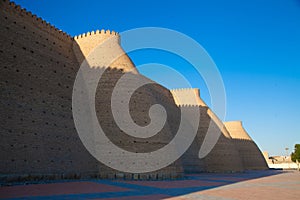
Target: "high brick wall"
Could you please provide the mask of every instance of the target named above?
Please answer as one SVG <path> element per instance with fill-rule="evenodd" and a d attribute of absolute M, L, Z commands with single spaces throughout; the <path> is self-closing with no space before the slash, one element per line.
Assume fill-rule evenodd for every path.
<path fill-rule="evenodd" d="M 230 122 L 224 122 L 225 127 L 226 127 L 230 134 L 241 156 L 243 164 L 245 169 L 250 170 L 264 169 L 268 169 L 267 163 L 266 162 L 260 150 L 256 144 L 249 135 L 243 127 L 241 121 L 234 121 Z"/>
<path fill-rule="evenodd" d="M 124 74 L 130 74 L 131 79 L 137 78 L 146 79 L 139 73 L 130 59 L 124 52 L 120 44 L 120 38 L 118 34 L 112 31 L 97 31 L 77 36 L 73 38 L 27 11 L 6 0 L 0 0 L 0 27 L 0 106 L 1 112 L 0 119 L 1 123 L 0 130 L 1 143 L 0 150 L 0 179 L 11 180 L 19 180 L 36 178 L 41 179 L 93 177 L 108 178 L 124 177 L 138 179 L 159 179 L 182 176 L 183 171 L 187 172 L 216 171 L 239 171 L 243 169 L 241 160 L 231 137 L 223 124 L 199 97 L 199 90 L 176 90 L 170 91 L 154 82 L 145 85 L 136 90 L 130 100 L 129 106 L 130 116 L 137 125 L 145 126 L 152 122 L 149 117 L 149 110 L 152 105 L 159 104 L 165 108 L 167 115 L 167 122 L 159 133 L 146 139 L 135 137 L 131 137 L 123 132 L 116 124 L 111 111 L 111 96 L 117 82 Z M 113 143 L 132 153 L 153 151 L 163 147 L 173 139 L 179 127 L 181 112 L 179 106 L 187 106 L 187 110 L 195 107 L 199 108 L 201 117 L 195 141 L 182 157 L 170 165 L 158 171 L 150 173 L 139 174 L 121 173 L 98 162 L 87 150 L 82 143 L 75 128 L 72 112 L 72 92 L 76 75 L 82 63 L 91 53 L 97 51 L 101 56 L 91 57 L 92 63 L 89 67 L 96 72 L 101 69 L 105 69 L 98 85 L 95 99 L 96 105 L 96 111 L 99 122 L 107 136 Z M 203 159 L 198 159 L 198 153 L 209 126 L 214 133 L 220 131 L 221 135 L 212 151 Z M 120 87 L 125 90 L 131 85 L 130 81 Z M 159 165 L 165 158 L 160 157 L 155 164 Z"/>
<path fill-rule="evenodd" d="M 199 89 L 177 89 L 171 91 L 177 104 L 180 106 L 188 105 L 191 106 L 198 107 L 200 111 L 200 120 L 196 138 L 191 146 L 181 159 L 182 159 L 183 166 L 185 173 L 208 172 L 216 172 L 225 171 L 229 172 L 234 171 L 241 171 L 244 169 L 238 152 L 228 132 L 221 121 L 206 105 L 199 95 Z M 200 148 L 203 143 L 206 134 L 213 134 L 218 135 L 220 132 L 220 136 L 217 141 L 214 147 L 207 156 L 201 159 L 200 160 L 198 155 Z"/>
<path fill-rule="evenodd" d="M 0 53 L 1 72 L 0 77 L 1 91 L 0 95 L 1 107 L 1 129 L 0 133 L 1 137 L 0 170 L 1 175 L 24 176 L 30 174 L 34 176 L 59 174 L 65 176 L 74 176 L 77 172 L 94 173 L 99 170 L 98 163 L 84 148 L 76 132 L 73 121 L 71 103 L 73 83 L 79 66 L 72 49 L 74 40 L 68 35 L 48 24 L 46 22 L 6 1 L 1 1 L 0 5 L 1 9 L 0 16 L 1 20 L 0 27 L 0 36 L 1 40 Z"/>
<path fill-rule="evenodd" d="M 113 32 L 97 32 L 72 38 L 34 15 L 7 1 L 0 1 L 1 14 L 0 37 L 0 58 L 1 68 L 0 81 L 1 91 L 0 95 L 1 121 L 0 134 L 1 140 L 0 163 L 0 174 L 3 179 L 11 178 L 28 179 L 33 177 L 38 178 L 74 178 L 96 176 L 104 178 L 113 178 L 117 175 L 132 178 L 132 174 L 122 174 L 98 162 L 85 148 L 80 140 L 74 125 L 72 113 L 72 91 L 75 78 L 81 63 L 93 48 L 108 37 L 113 37 L 113 42 L 105 46 L 107 51 L 103 56 L 110 59 L 110 52 L 122 53 L 122 49 L 119 45 L 119 36 Z M 156 103 L 165 105 L 169 116 L 168 122 L 161 132 L 162 133 L 147 140 L 128 138 L 127 134 L 122 133 L 113 122 L 110 106 L 110 94 L 116 81 L 127 71 L 131 71 L 134 76 L 139 76 L 133 64 L 127 55 L 123 54 L 109 66 L 95 66 L 107 68 L 99 84 L 96 99 L 100 123 L 108 133 L 109 138 L 120 146 L 133 152 L 139 152 L 148 151 L 162 147 L 171 139 L 177 128 L 179 111 L 173 100 L 172 96 L 168 90 L 156 84 L 145 86 L 138 90 L 132 98 L 130 106 L 132 116 L 138 125 L 144 125 L 149 123 L 148 110 L 149 106 Z M 179 160 L 168 167 L 156 172 L 133 176 L 143 178 L 159 178 L 178 177 L 183 173 Z M 119 141 L 124 141 L 121 145 Z"/>
<path fill-rule="evenodd" d="M 170 92 L 163 87 L 155 83 L 145 85 L 136 90 L 131 97 L 129 104 L 129 111 L 134 123 L 140 126 L 146 126 L 152 123 L 149 117 L 149 110 L 152 105 L 159 104 L 165 108 L 167 113 L 167 120 L 161 131 L 160 131 L 154 136 L 147 138 L 132 137 L 127 134 L 118 127 L 112 114 L 111 106 L 111 99 L 112 93 L 115 88 L 115 85 L 124 72 L 117 70 L 111 70 L 105 72 L 101 78 L 98 87 L 96 95 L 96 112 L 101 126 L 106 135 L 114 144 L 127 151 L 134 153 L 142 153 L 151 152 L 162 148 L 172 140 L 177 130 L 180 123 L 180 110 L 176 105 Z M 140 174 L 141 177 L 156 177 L 160 176 L 169 177 L 177 177 L 183 175 L 181 161 L 179 160 L 156 172 L 150 173 Z M 159 165 L 167 157 L 161 156 L 154 164 Z M 128 77 L 144 79 L 145 77 L 141 75 L 132 74 Z M 127 84 L 120 90 L 126 90 L 127 87 L 130 87 L 131 81 L 129 78 Z M 113 155 L 122 158 L 123 155 Z"/>

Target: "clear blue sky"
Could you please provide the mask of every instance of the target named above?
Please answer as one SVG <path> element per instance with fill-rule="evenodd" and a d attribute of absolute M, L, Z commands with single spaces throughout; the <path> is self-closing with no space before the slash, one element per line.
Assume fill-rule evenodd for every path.
<path fill-rule="evenodd" d="M 193 1 L 159 0 L 144 1 L 120 0 L 104 1 L 92 0 L 88 1 L 68 0 L 45 0 L 41 1 L 33 0 L 16 0 L 16 2 L 72 36 L 98 29 L 110 29 L 119 32 L 134 28 L 152 26 L 170 28 L 181 32 L 193 38 L 205 48 L 217 65 L 224 81 L 227 98 L 227 111 L 226 120 L 242 120 L 246 129 L 262 150 L 266 150 L 272 155 L 283 154 L 285 146 L 292 150 L 295 143 L 300 143 L 300 7 L 300 0 L 254 0 L 250 1 L 228 0 Z M 149 62 L 159 62 L 171 65 L 175 63 L 176 58 L 168 53 L 148 50 L 148 56 L 140 56 L 145 54 L 137 52 L 130 55 L 137 65 Z M 183 87 L 182 83 L 174 81 L 171 76 L 167 76 L 159 68 L 141 70 L 145 75 L 160 82 L 169 88 Z M 210 100 L 207 88 L 200 78 L 198 82 L 193 80 L 192 86 L 201 88 L 201 97 L 209 104 Z M 184 69 L 185 63 L 177 58 L 177 62 Z"/>

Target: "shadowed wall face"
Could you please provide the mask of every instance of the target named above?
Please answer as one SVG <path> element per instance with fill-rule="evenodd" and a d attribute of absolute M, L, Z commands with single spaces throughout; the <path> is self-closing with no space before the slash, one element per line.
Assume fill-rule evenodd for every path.
<path fill-rule="evenodd" d="M 1 132 L 0 173 L 6 178 L 10 176 L 24 179 L 32 177 L 43 178 L 66 178 L 98 176 L 105 178 L 114 178 L 118 172 L 103 165 L 90 155 L 81 142 L 75 128 L 72 115 L 72 91 L 75 78 L 80 65 L 78 58 L 84 58 L 84 54 L 95 46 L 88 47 L 96 40 L 92 35 L 89 41 L 78 43 L 71 37 L 23 10 L 11 3 L 1 1 L 1 21 L 0 28 L 1 43 L 0 52 L 1 72 L 0 77 L 1 91 L 0 96 L 1 100 Z M 122 70 L 136 72 L 134 66 L 126 54 L 112 64 L 114 68 L 118 68 L 123 70 L 107 69 L 99 84 L 98 91 L 96 97 L 98 114 L 101 118 L 100 122 L 108 132 L 108 136 L 117 144 L 133 152 L 145 152 L 160 148 L 173 138 L 172 134 L 176 132 L 180 111 L 174 103 L 172 96 L 168 90 L 156 84 L 145 86 L 136 91 L 131 100 L 130 107 L 132 117 L 140 126 L 150 123 L 147 110 L 152 104 L 156 103 L 164 105 L 169 115 L 168 122 L 159 135 L 147 140 L 129 138 L 117 128 L 113 121 L 110 111 L 110 94 L 116 81 L 124 74 Z M 140 175 L 140 178 L 166 178 L 171 176 L 175 177 L 182 174 L 182 170 L 179 160 L 165 169 L 149 174 Z M 109 37 L 113 36 L 118 44 L 118 35 L 109 33 Z M 110 51 L 114 51 L 117 47 L 119 52 L 123 50 L 115 45 Z M 131 178 L 131 174 L 126 174 L 127 178 Z M 124 141 L 123 145 L 118 143 Z M 81 50 L 85 50 L 82 54 Z"/>
<path fill-rule="evenodd" d="M 244 169 L 241 161 L 240 156 L 232 140 L 222 122 L 206 105 L 199 95 L 200 94 L 198 89 L 176 89 L 171 91 L 178 106 L 189 105 L 187 106 L 196 107 L 200 108 L 200 120 L 198 129 L 197 134 L 195 140 L 187 152 L 183 155 L 182 159 L 184 171 L 187 173 L 208 172 L 224 172 L 241 171 Z M 199 159 L 198 154 L 205 137 L 207 134 L 220 135 L 213 148 L 205 158 Z M 186 118 L 190 118 L 187 115 Z"/>
<path fill-rule="evenodd" d="M 114 32 L 106 31 L 88 33 L 80 36 L 76 36 L 73 48 L 78 60 L 80 61 L 80 55 L 77 55 L 77 51 L 82 52 L 89 66 L 87 71 L 94 70 L 95 72 L 91 72 L 87 80 L 94 83 L 99 76 L 92 77 L 96 74 L 102 74 L 98 84 L 95 100 L 96 113 L 101 127 L 106 135 L 115 145 L 133 153 L 148 153 L 162 148 L 172 140 L 177 130 L 180 123 L 180 110 L 176 105 L 170 92 L 165 88 L 139 74 L 130 59 L 125 53 L 121 47 L 119 41 L 119 35 Z M 133 86 L 136 80 L 143 80 L 148 79 L 149 84 L 139 87 L 130 98 L 129 107 L 124 109 L 129 109 L 130 117 L 121 112 L 117 114 L 124 119 L 133 118 L 131 122 L 143 127 L 151 124 L 149 113 L 150 107 L 155 104 L 162 105 L 167 112 L 167 120 L 162 129 L 158 133 L 151 137 L 145 139 L 137 137 L 133 137 L 119 128 L 112 113 L 112 101 L 113 91 L 117 90 L 129 92 Z M 169 177 L 176 177 L 182 175 L 182 168 L 179 160 L 170 165 L 153 173 L 146 173 L 138 175 L 144 178 L 157 176 L 158 178 Z M 123 158 L 125 155 L 109 155 L 111 152 L 106 155 L 100 151 L 101 156 L 107 157 L 112 156 Z M 155 163 L 151 163 L 148 165 L 158 165 L 165 159 L 162 155 Z M 126 82 L 118 83 L 124 74 Z M 126 106 L 125 100 L 121 102 L 122 106 Z M 124 126 L 131 127 L 130 122 Z M 83 62 L 82 68 L 85 69 L 85 63 Z M 105 70 L 102 75 L 103 68 Z M 106 145 L 102 143 L 98 145 Z M 125 176 L 129 175 L 125 172 Z M 119 165 L 122 165 L 121 160 Z"/>
<path fill-rule="evenodd" d="M 135 123 L 140 126 L 146 126 L 151 123 L 149 116 L 149 110 L 152 105 L 159 104 L 165 108 L 167 115 L 167 119 L 162 129 L 156 135 L 146 138 L 131 137 L 120 129 L 113 118 L 111 107 L 111 97 L 116 84 L 124 74 L 130 74 L 131 78 L 146 79 L 136 71 L 136 67 L 124 52 L 119 43 L 119 35 L 114 32 L 106 31 L 97 31 L 79 36 L 74 39 L 33 15 L 6 1 L 1 1 L 0 45 L 0 61 L 1 65 L 0 82 L 1 91 L 0 95 L 1 121 L 0 134 L 1 140 L 0 163 L 0 171 L 1 177 L 8 181 L 8 176 L 18 180 L 35 178 L 39 179 L 80 178 L 90 177 L 111 178 L 160 179 L 181 177 L 183 173 L 210 171 L 239 171 L 244 170 L 239 156 L 243 157 L 244 166 L 252 169 L 261 168 L 251 166 L 252 160 L 260 162 L 259 151 L 255 143 L 251 140 L 246 145 L 238 144 L 234 145 L 230 135 L 219 119 L 206 105 L 199 96 L 199 90 L 195 89 L 188 90 L 170 91 L 156 83 L 147 84 L 137 89 L 130 98 L 129 107 L 130 116 Z M 95 104 L 98 121 L 109 139 L 116 145 L 133 153 L 151 152 L 166 146 L 174 137 L 178 130 L 181 118 L 181 112 L 179 106 L 188 106 L 191 112 L 194 108 L 199 109 L 201 117 L 195 140 L 186 153 L 179 159 L 170 165 L 155 172 L 139 174 L 121 173 L 100 163 L 86 150 L 79 137 L 74 124 L 72 112 L 72 94 L 74 81 L 81 64 L 99 44 L 100 57 L 95 57 L 92 66 L 87 66 L 93 70 L 106 69 L 99 82 L 95 98 Z M 198 153 L 206 135 L 209 130 L 215 133 L 219 131 L 221 135 L 212 151 L 203 159 L 198 159 Z M 124 90 L 131 86 L 130 80 L 120 88 Z M 157 165 L 166 158 L 162 157 L 157 160 Z M 194 120 L 190 115 L 186 115 L 186 120 Z M 190 100 L 195 97 L 195 101 Z"/>
<path fill-rule="evenodd" d="M 233 121 L 231 122 L 225 122 L 224 124 L 227 129 L 229 132 L 231 137 L 234 142 L 236 147 L 238 150 L 243 162 L 244 168 L 248 170 L 259 170 L 268 169 L 267 163 L 266 162 L 260 150 L 256 144 L 245 130 L 242 125 L 242 121 Z"/>
<path fill-rule="evenodd" d="M 56 29 L 45 22 L 11 4 L 1 1 L 0 26 L 0 36 L 1 40 L 0 53 L 1 71 L 0 75 L 1 91 L 0 95 L 1 107 L 1 133 L 0 173 L 15 175 L 47 175 L 59 174 L 67 177 L 82 172 L 82 176 L 86 174 L 98 172 L 98 162 L 89 154 L 81 143 L 74 126 L 71 104 L 73 83 L 79 66 L 72 50 L 73 40 L 70 36 Z"/>
<path fill-rule="evenodd" d="M 95 99 L 96 105 L 96 111 L 99 123 L 107 137 L 117 146 L 127 151 L 134 153 L 145 153 L 155 151 L 167 145 L 174 137 L 178 129 L 180 122 L 180 110 L 175 104 L 171 94 L 167 89 L 155 83 L 151 84 L 147 84 L 137 89 L 130 98 L 129 107 L 129 112 L 133 122 L 142 127 L 150 124 L 149 111 L 150 107 L 155 104 L 159 104 L 163 106 L 167 113 L 167 120 L 162 129 L 155 135 L 147 138 L 133 137 L 121 130 L 116 123 L 111 110 L 112 105 L 111 100 L 112 93 L 118 81 L 124 74 L 121 70 L 115 69 L 107 69 L 102 76 L 99 82 Z M 183 173 L 180 158 L 179 160 L 164 168 L 155 172 L 147 173 L 143 173 L 138 176 L 153 179 L 153 177 L 161 178 L 176 177 L 182 176 Z M 131 81 L 129 78 L 123 88 L 118 88 L 125 91 L 130 87 Z M 127 77 L 146 79 L 142 75 L 134 74 L 127 75 Z M 166 158 L 162 156 L 156 160 L 156 163 L 150 163 L 157 165 Z M 122 155 L 113 155 L 118 156 L 122 157 Z"/>

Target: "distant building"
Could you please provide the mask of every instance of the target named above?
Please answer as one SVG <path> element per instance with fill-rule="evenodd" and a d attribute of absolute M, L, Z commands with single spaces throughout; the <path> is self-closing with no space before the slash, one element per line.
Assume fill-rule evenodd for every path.
<path fill-rule="evenodd" d="M 296 163 L 292 162 L 291 157 L 292 156 L 269 156 L 268 152 L 264 151 L 263 154 L 264 157 L 269 167 L 269 168 L 280 169 L 297 169 L 298 167 Z"/>

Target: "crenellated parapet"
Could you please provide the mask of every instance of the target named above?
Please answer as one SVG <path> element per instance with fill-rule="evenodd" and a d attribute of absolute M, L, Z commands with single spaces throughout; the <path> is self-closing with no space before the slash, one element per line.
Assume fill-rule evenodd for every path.
<path fill-rule="evenodd" d="M 138 73 L 132 61 L 124 51 L 120 45 L 120 36 L 117 32 L 108 30 L 101 29 L 103 30 L 99 30 L 93 31 L 78 35 L 74 37 L 73 50 L 76 56 L 78 61 L 81 64 L 85 59 L 90 64 L 94 66 L 116 68 L 124 70 L 124 72 L 129 72 Z"/>
<path fill-rule="evenodd" d="M 207 114 L 219 128 L 221 130 L 225 137 L 230 138 L 230 136 L 228 132 L 224 126 L 223 122 L 218 117 L 207 105 L 201 98 L 200 95 L 200 90 L 197 88 L 182 88 L 180 89 L 174 89 L 170 90 L 172 94 L 176 104 L 179 106 L 193 106 L 204 107 L 208 108 L 206 110 Z"/>
<path fill-rule="evenodd" d="M 118 36 L 119 38 L 119 33 L 114 31 L 108 30 L 107 30 L 101 29 L 103 30 L 98 30 L 85 33 L 77 35 L 78 36 L 74 36 L 74 39 L 77 40 L 87 37 L 96 35 L 96 36 L 100 35 L 101 36 L 107 36 L 109 37 L 114 36 Z"/>
<path fill-rule="evenodd" d="M 10 13 L 12 12 L 16 14 L 20 17 L 21 17 L 23 22 L 26 21 L 30 22 L 30 21 L 37 26 L 41 28 L 41 30 L 46 31 L 50 34 L 62 40 L 71 40 L 72 38 L 70 35 L 63 31 L 59 29 L 52 25 L 48 22 L 34 14 L 33 14 L 20 6 L 15 4 L 14 2 L 10 2 L 9 0 L 1 0 L 0 2 L 1 12 L 5 11 Z"/>
<path fill-rule="evenodd" d="M 116 48 L 116 46 L 120 46 L 120 37 L 118 33 L 114 31 L 107 30 L 101 29 L 103 30 L 98 30 L 85 33 L 75 36 L 74 37 L 75 45 L 74 45 L 76 48 L 76 43 L 80 49 L 81 52 L 86 59 L 92 51 L 100 48 L 106 48 L 108 51 L 108 48 Z"/>
<path fill-rule="evenodd" d="M 200 97 L 200 90 L 197 88 L 181 88 L 179 89 L 174 89 L 170 90 L 174 98 L 175 102 L 178 106 L 186 105 L 197 106 L 207 106 L 204 102 Z"/>
<path fill-rule="evenodd" d="M 239 139 L 248 140 L 252 141 L 252 139 L 249 135 L 244 128 L 242 124 L 242 121 L 231 121 L 229 122 L 224 122 L 224 124 L 226 128 L 229 132 L 231 137 L 234 139 Z"/>

